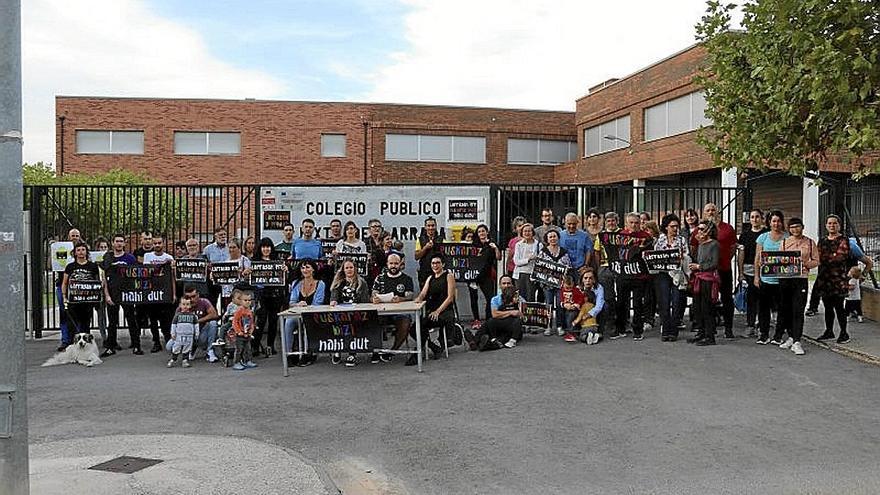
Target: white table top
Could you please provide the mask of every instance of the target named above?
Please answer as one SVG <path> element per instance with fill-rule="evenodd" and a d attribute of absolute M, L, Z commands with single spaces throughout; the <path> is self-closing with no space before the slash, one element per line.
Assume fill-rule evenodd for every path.
<path fill-rule="evenodd" d="M 280 312 L 278 316 L 295 316 L 307 313 L 316 313 L 340 311 L 376 311 L 380 313 L 388 313 L 392 314 L 397 313 L 415 312 L 421 310 L 425 302 L 404 301 L 399 303 L 382 303 L 376 304 L 370 303 L 348 304 L 339 304 L 335 306 L 323 305 L 293 306 L 284 311 Z"/>

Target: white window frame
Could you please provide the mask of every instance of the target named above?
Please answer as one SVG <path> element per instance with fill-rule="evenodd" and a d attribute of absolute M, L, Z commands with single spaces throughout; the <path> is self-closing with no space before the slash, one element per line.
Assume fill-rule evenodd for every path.
<path fill-rule="evenodd" d="M 387 133 L 385 142 L 385 161 L 404 162 L 441 163 L 485 164 L 487 163 L 486 159 L 487 145 L 485 136 L 466 136 L 444 135 L 435 134 L 417 135 L 407 134 Z M 388 137 L 390 135 L 395 135 L 416 136 L 417 146 L 416 160 L 408 159 L 389 158 L 387 149 Z M 450 138 L 449 144 L 450 148 L 450 160 L 431 159 L 421 159 L 421 143 L 422 137 L 430 137 L 434 138 L 439 137 Z M 473 139 L 482 139 L 483 143 L 483 156 L 482 161 L 474 161 L 456 160 L 454 153 L 455 147 L 455 137 Z"/>
<path fill-rule="evenodd" d="M 629 114 L 624 114 L 614 119 L 608 120 L 584 129 L 583 133 L 584 143 L 584 154 L 582 158 L 587 158 L 624 149 L 631 147 L 632 141 L 632 134 L 631 130 L 632 124 L 632 120 Z M 601 144 L 606 138 L 600 130 L 599 143 L 600 150 L 592 153 L 588 153 L 587 144 L 587 133 L 594 129 L 600 129 L 605 125 L 613 122 L 615 126 L 615 132 L 614 137 L 620 137 L 620 122 L 625 119 L 628 120 L 628 134 L 629 138 L 627 143 L 620 139 L 609 140 L 620 145 L 607 150 L 601 150 Z"/>
<path fill-rule="evenodd" d="M 108 154 L 131 155 L 144 155 L 144 130 L 140 129 L 124 130 L 118 130 L 86 129 L 75 129 L 75 136 L 76 140 L 75 144 L 76 154 L 86 155 L 93 154 Z M 103 133 L 108 133 L 110 148 L 108 151 L 79 151 L 78 146 L 80 132 Z M 140 152 L 135 152 L 115 151 L 113 148 L 113 132 L 124 133 L 139 133 L 141 136 L 141 148 Z"/>
<path fill-rule="evenodd" d="M 205 134 L 205 153 L 185 153 L 179 152 L 176 148 L 176 139 L 173 139 L 172 144 L 174 148 L 173 153 L 179 156 L 241 156 L 241 131 L 205 131 L 183 130 L 174 130 L 174 137 L 179 133 L 184 134 Z M 239 137 L 239 141 L 238 152 L 227 153 L 225 152 L 212 152 L 210 146 L 210 138 L 211 134 L 237 134 Z"/>
<path fill-rule="evenodd" d="M 564 162 L 541 161 L 541 147 L 542 143 L 547 143 L 551 142 L 558 143 L 567 143 L 567 162 L 570 161 L 576 160 L 578 151 L 576 141 L 528 138 L 512 138 L 508 137 L 508 150 L 507 165 L 528 165 L 551 166 L 556 166 L 566 162 Z M 511 140 L 530 141 L 537 141 L 537 161 L 511 161 L 509 154 L 509 144 Z"/>
<path fill-rule="evenodd" d="M 343 158 L 347 157 L 347 135 L 344 133 L 335 133 L 330 132 L 326 133 L 321 133 L 321 148 L 320 152 L 322 158 Z M 341 136 L 343 139 L 343 143 L 342 154 L 327 154 L 325 151 L 325 145 L 324 140 L 325 136 Z"/>
<path fill-rule="evenodd" d="M 650 142 L 671 137 L 676 136 L 697 130 L 705 126 L 703 125 L 695 126 L 693 98 L 695 94 L 704 94 L 704 91 L 695 91 L 651 106 L 644 109 L 643 114 L 644 130 L 644 142 Z M 669 126 L 669 116 L 668 112 L 669 102 L 678 100 L 688 98 L 688 114 L 689 122 L 688 129 L 671 134 L 668 132 Z M 663 106 L 664 126 L 665 130 L 664 134 L 659 136 L 648 139 L 648 125 L 647 112 L 650 110 Z M 704 119 L 708 122 L 706 126 L 712 125 L 712 120 L 707 117 Z"/>

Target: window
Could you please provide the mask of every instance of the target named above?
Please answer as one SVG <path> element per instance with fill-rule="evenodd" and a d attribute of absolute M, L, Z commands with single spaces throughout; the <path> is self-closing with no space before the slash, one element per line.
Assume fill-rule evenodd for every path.
<path fill-rule="evenodd" d="M 321 134 L 321 157 L 346 157 L 346 134 Z"/>
<path fill-rule="evenodd" d="M 385 153 L 387 161 L 413 161 L 436 162 L 474 163 L 486 163 L 486 142 L 485 137 L 418 135 L 386 134 L 386 144 Z"/>
<path fill-rule="evenodd" d="M 76 132 L 76 152 L 83 154 L 143 154 L 144 150 L 144 131 L 99 131 L 81 130 Z"/>
<path fill-rule="evenodd" d="M 705 116 L 706 101 L 703 92 L 696 92 L 671 100 L 667 101 L 645 109 L 645 141 L 658 139 L 694 130 L 700 127 L 711 125 L 712 121 Z"/>
<path fill-rule="evenodd" d="M 584 143 L 585 147 L 584 154 L 585 157 L 619 149 L 625 148 L 630 146 L 630 115 L 625 115 L 615 119 L 589 128 L 584 131 Z"/>
<path fill-rule="evenodd" d="M 174 153 L 178 155 L 231 155 L 240 154 L 240 133 L 236 132 L 194 132 L 174 131 Z"/>
<path fill-rule="evenodd" d="M 532 164 L 553 165 L 573 160 L 577 157 L 577 143 L 568 141 L 557 141 L 534 139 L 520 139 L 510 138 L 508 141 L 508 164 Z"/>

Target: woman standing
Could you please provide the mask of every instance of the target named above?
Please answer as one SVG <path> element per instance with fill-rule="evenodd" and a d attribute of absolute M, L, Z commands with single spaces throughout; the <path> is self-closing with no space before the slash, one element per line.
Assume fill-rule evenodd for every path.
<path fill-rule="evenodd" d="M 539 251 L 538 257 L 552 261 L 570 267 L 571 263 L 566 250 L 559 245 L 559 232 L 552 230 L 548 230 L 544 235 L 544 247 Z M 565 334 L 560 307 L 559 289 L 547 286 L 542 286 L 545 303 L 549 304 L 551 308 L 551 326 L 543 332 L 545 336 L 551 336 L 554 325 L 557 329 L 557 335 L 562 336 Z"/>
<path fill-rule="evenodd" d="M 534 229 L 533 225 L 529 223 L 522 224 L 521 233 L 522 239 L 515 245 L 513 258 L 515 267 L 513 271 L 513 277 L 516 281 L 516 286 L 521 297 L 527 302 L 531 302 L 535 301 L 535 291 L 532 283 L 530 277 L 534 267 L 534 260 L 537 256 L 540 250 L 540 243 L 535 240 L 534 235 Z"/>
<path fill-rule="evenodd" d="M 345 260 L 335 276 L 330 289 L 330 305 L 335 306 L 338 304 L 347 304 L 370 303 L 370 298 L 369 289 L 366 280 L 358 274 L 354 262 L 350 260 Z M 356 353 L 351 352 L 345 361 L 345 367 L 353 367 L 358 364 Z M 341 353 L 334 353 L 331 360 L 332 364 L 339 364 L 341 361 Z"/>
<path fill-rule="evenodd" d="M 778 278 L 761 275 L 761 253 L 765 251 L 779 251 L 787 234 L 784 230 L 784 217 L 781 211 L 775 210 L 768 214 L 770 230 L 758 236 L 756 241 L 755 274 L 753 278 L 755 286 L 759 287 L 759 319 L 760 335 L 756 343 L 762 345 L 770 343 L 777 345 L 781 344 L 782 335 L 784 330 L 788 326 L 787 321 L 788 315 L 782 312 L 778 313 L 776 327 L 773 339 L 769 338 L 769 330 L 771 318 L 771 308 L 779 307 L 780 291 Z"/>
<path fill-rule="evenodd" d="M 447 337 L 452 336 L 456 330 L 454 325 L 455 317 L 453 306 L 455 300 L 456 288 L 455 278 L 452 273 L 444 268 L 444 263 L 441 255 L 435 254 L 430 257 L 430 263 L 432 272 L 430 277 L 426 280 L 420 292 L 414 302 L 425 301 L 424 310 L 428 315 L 422 318 L 421 329 L 425 330 L 435 327 L 445 329 Z M 422 339 L 423 349 L 419 352 L 424 352 L 424 347 L 429 346 L 432 350 L 434 360 L 439 358 L 445 347 L 430 340 L 429 332 L 425 332 Z M 412 355 L 407 362 L 408 365 L 416 364 L 418 356 Z M 411 326 L 411 334 L 415 340 L 415 326 Z"/>
<path fill-rule="evenodd" d="M 692 341 L 700 346 L 715 345 L 715 308 L 718 298 L 720 283 L 720 278 L 718 274 L 719 245 L 716 239 L 717 233 L 716 226 L 711 221 L 705 220 L 697 224 L 696 236 L 698 243 L 696 259 L 696 263 L 690 263 L 689 267 L 694 277 L 694 305 L 699 308 L 698 313 L 700 320 L 700 332 Z"/>
<path fill-rule="evenodd" d="M 515 246 L 521 239 L 521 233 L 522 227 L 526 222 L 525 218 L 521 216 L 516 216 L 512 221 L 512 228 L 513 236 L 508 243 L 507 248 L 507 262 L 506 266 L 507 274 L 512 274 L 515 268 L 514 257 Z"/>
<path fill-rule="evenodd" d="M 495 283 L 497 271 L 497 263 L 502 257 L 502 252 L 496 244 L 490 239 L 488 226 L 483 223 L 477 226 L 473 240 L 473 245 L 481 248 L 481 256 L 483 259 L 483 270 L 478 276 L 475 282 L 485 299 L 485 310 L 486 320 L 491 319 L 491 298 L 496 294 Z M 472 324 L 472 328 L 477 329 L 481 326 L 477 301 L 478 296 L 477 292 L 469 287 L 471 299 L 471 309 L 473 314 L 474 320 Z"/>
<path fill-rule="evenodd" d="M 294 282 L 290 290 L 289 303 L 290 306 L 319 306 L 324 304 L 325 299 L 326 287 L 323 281 L 316 278 L 318 269 L 316 264 L 313 260 L 307 259 L 301 262 L 299 266 L 300 274 L 299 279 Z M 292 347 L 294 322 L 289 319 L 284 329 L 288 348 L 284 350 L 290 352 Z M 315 362 L 317 355 L 311 354 L 304 354 L 300 358 L 297 364 L 300 366 L 307 366 Z M 302 352 L 308 349 L 301 349 Z"/>
<path fill-rule="evenodd" d="M 680 229 L 682 234 L 686 239 L 690 239 L 693 232 L 697 229 L 699 221 L 699 215 L 696 210 L 692 208 L 688 208 L 684 215 L 684 220 L 685 222 L 683 228 Z"/>
<path fill-rule="evenodd" d="M 781 279 L 780 284 L 781 293 L 785 295 L 781 299 L 780 314 L 786 314 L 787 330 L 790 337 L 783 343 L 779 345 L 781 349 L 790 349 L 795 355 L 803 355 L 804 351 L 800 342 L 802 337 L 804 320 L 804 312 L 807 302 L 808 276 L 811 269 L 817 267 L 819 263 L 819 252 L 818 248 L 813 240 L 803 235 L 803 222 L 798 218 L 791 218 L 788 223 L 790 237 L 782 240 L 782 251 L 799 251 L 801 255 L 801 263 L 802 269 L 800 275 L 796 277 Z"/>
<path fill-rule="evenodd" d="M 243 251 L 243 255 L 249 259 L 253 259 L 257 256 L 256 249 L 256 244 L 254 236 L 249 236 L 244 240 Z"/>
<path fill-rule="evenodd" d="M 99 267 L 89 259 L 88 246 L 82 242 L 77 242 L 74 247 L 74 260 L 66 266 L 62 280 L 61 289 L 69 317 L 68 323 L 74 325 L 74 331 L 71 336 L 76 333 L 89 333 L 92 313 L 95 307 L 95 303 L 70 303 L 69 292 L 69 285 L 71 281 L 100 281 Z M 66 342 L 64 348 L 72 342 Z"/>
<path fill-rule="evenodd" d="M 259 306 L 256 312 L 257 326 L 252 343 L 254 357 L 264 353 L 267 358 L 277 353 L 274 347 L 277 334 L 278 321 L 277 316 L 283 306 L 286 295 L 284 286 L 266 286 L 256 285 L 256 296 Z M 256 257 L 251 260 L 259 261 L 276 261 L 280 259 L 271 238 L 266 237 L 261 239 Z M 266 348 L 262 347 L 261 339 L 265 332 L 266 338 Z M 286 273 L 286 265 L 282 265 Z"/>
<path fill-rule="evenodd" d="M 336 250 L 336 254 L 356 253 L 367 254 L 367 248 L 365 243 L 360 238 L 360 230 L 354 221 L 349 221 L 345 223 L 343 238 L 337 242 Z"/>
<path fill-rule="evenodd" d="M 234 262 L 238 263 L 239 269 L 239 276 L 241 280 L 248 276 L 250 272 L 250 259 L 242 255 L 242 244 L 240 239 L 234 238 L 227 242 L 227 246 L 229 251 L 229 257 L 227 262 Z M 222 314 L 224 309 L 228 304 L 231 298 L 233 288 L 235 284 L 221 284 L 221 307 L 218 313 Z"/>
<path fill-rule="evenodd" d="M 681 288 L 687 286 L 687 278 L 683 272 L 688 246 L 687 240 L 679 234 L 680 220 L 676 214 L 668 214 L 661 219 L 661 233 L 654 244 L 654 250 L 679 250 L 682 262 L 679 269 L 657 273 L 654 277 L 654 286 L 661 323 L 661 342 L 673 342 L 677 340 L 680 320 L 678 318 L 681 301 Z"/>
<path fill-rule="evenodd" d="M 828 235 L 819 241 L 818 246 L 820 260 L 817 277 L 813 290 L 820 296 L 825 307 L 825 332 L 816 339 L 821 341 L 833 339 L 835 334 L 833 330 L 835 314 L 840 328 L 840 333 L 836 343 L 845 344 L 849 342 L 850 338 L 847 332 L 847 316 L 844 310 L 844 300 L 848 293 L 848 270 L 847 263 L 850 256 L 850 246 L 849 241 L 841 232 L 842 224 L 839 216 L 831 214 L 826 218 L 826 228 Z"/>
<path fill-rule="evenodd" d="M 585 229 L 590 236 L 591 239 L 596 239 L 598 235 L 604 228 L 603 221 L 603 216 L 598 208 L 593 207 L 589 211 L 585 223 Z"/>
<path fill-rule="evenodd" d="M 738 269 L 741 278 L 746 284 L 746 319 L 748 331 L 747 337 L 757 337 L 755 329 L 759 303 L 759 288 L 754 284 L 755 270 L 754 262 L 757 237 L 768 231 L 764 224 L 764 213 L 759 209 L 753 209 L 750 213 L 750 229 L 744 229 L 738 240 Z"/>

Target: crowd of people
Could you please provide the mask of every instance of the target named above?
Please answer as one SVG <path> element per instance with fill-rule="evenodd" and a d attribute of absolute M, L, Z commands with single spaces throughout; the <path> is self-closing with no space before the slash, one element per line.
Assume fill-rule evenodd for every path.
<path fill-rule="evenodd" d="M 861 322 L 860 285 L 863 270 L 873 270 L 872 260 L 843 231 L 840 217 L 827 216 L 822 237 L 816 241 L 804 235 L 803 221 L 776 211 L 753 210 L 738 237 L 732 225 L 723 221 L 715 204 L 707 203 L 700 214 L 689 208 L 682 217 L 669 212 L 656 221 L 646 212 L 617 213 L 593 208 L 583 217 L 569 212 L 557 226 L 553 210 L 545 207 L 538 226 L 521 217 L 513 218 L 511 236 L 505 249 L 494 242 L 486 224 L 462 230 L 459 240 L 479 248 L 482 269 L 474 281 L 467 283 L 472 320 L 465 326 L 455 324 L 461 319 L 455 303 L 458 283 L 446 264 L 441 246 L 451 241 L 433 217 L 426 218 L 411 261 L 406 259 L 400 242 L 384 229 L 379 219 L 369 220 L 365 235 L 354 221 L 332 220 L 327 239 L 318 239 L 314 220 L 302 219 L 297 238 L 293 224 L 284 224 L 282 241 L 276 244 L 269 238 L 229 239 L 225 228 L 215 228 L 213 241 L 203 247 L 193 238 L 173 244 L 173 254 L 166 252 L 165 236 L 157 232 L 141 231 L 138 248 L 129 254 L 126 235 L 94 239 L 91 251 L 106 251 L 98 264 L 89 259 L 89 246 L 76 228 L 67 233 L 74 246 L 73 261 L 67 265 L 56 289 L 61 306 L 61 348 L 71 345 L 74 333 L 90 331 L 96 310 L 105 359 L 122 350 L 117 339 L 121 311 L 128 328 L 131 353 L 142 356 L 141 329 L 150 329 L 153 353 L 169 351 L 169 368 L 179 362 L 186 368 L 201 350 L 209 362 L 216 362 L 221 348 L 230 349 L 234 370 L 256 367 L 255 357 L 276 355 L 279 330 L 286 332 L 290 343 L 295 327 L 278 329 L 278 313 L 290 306 L 425 301 L 422 329 L 441 327 L 449 340 L 424 338 L 422 352 L 439 358 L 449 345 L 467 344 L 471 349 L 483 351 L 515 347 L 527 333 L 562 337 L 564 341 L 592 345 L 630 335 L 635 342 L 643 340 L 645 331 L 658 327 L 661 342 L 674 342 L 687 327 L 685 313 L 689 314 L 691 337 L 686 340 L 699 346 L 715 345 L 718 326 L 726 339 L 734 339 L 734 292 L 743 286 L 746 323 L 745 336 L 802 355 L 803 317 L 816 315 L 819 301 L 824 304 L 825 332 L 816 339 L 849 343 L 848 319 Z M 209 277 L 203 282 L 175 283 L 172 303 L 137 304 L 114 300 L 108 281 L 114 265 L 167 264 L 174 270 L 178 260 L 203 259 L 208 263 L 237 262 L 242 280 L 246 280 L 253 261 L 284 261 L 285 284 L 281 286 L 216 283 Z M 637 262 L 646 250 L 679 250 L 678 266 L 623 276 L 615 271 L 615 261 Z M 762 251 L 799 251 L 800 273 L 778 278 L 761 272 Z M 103 300 L 98 304 L 67 304 L 70 281 L 102 280 Z M 521 312 L 525 302 L 542 302 L 550 311 L 550 324 L 547 328 L 524 327 Z M 532 276 L 537 258 L 567 267 L 561 284 L 545 284 Z M 386 323 L 393 328 L 393 351 L 415 338 L 413 322 L 407 316 L 396 316 Z M 368 255 L 369 267 L 364 276 L 352 260 L 338 257 L 352 252 Z M 333 353 L 330 363 L 357 366 L 358 355 Z M 612 234 L 623 234 L 629 241 L 618 249 L 600 241 Z M 378 349 L 370 353 L 371 363 L 390 362 L 394 354 Z M 316 361 L 316 354 L 298 354 L 295 363 L 305 367 Z M 417 282 L 403 272 L 408 260 L 417 265 Z M 321 240 L 337 241 L 333 253 L 327 253 Z M 814 269 L 817 277 L 808 299 L 808 278 Z M 481 318 L 480 295 L 486 300 Z M 417 363 L 413 353 L 406 365 Z"/>

